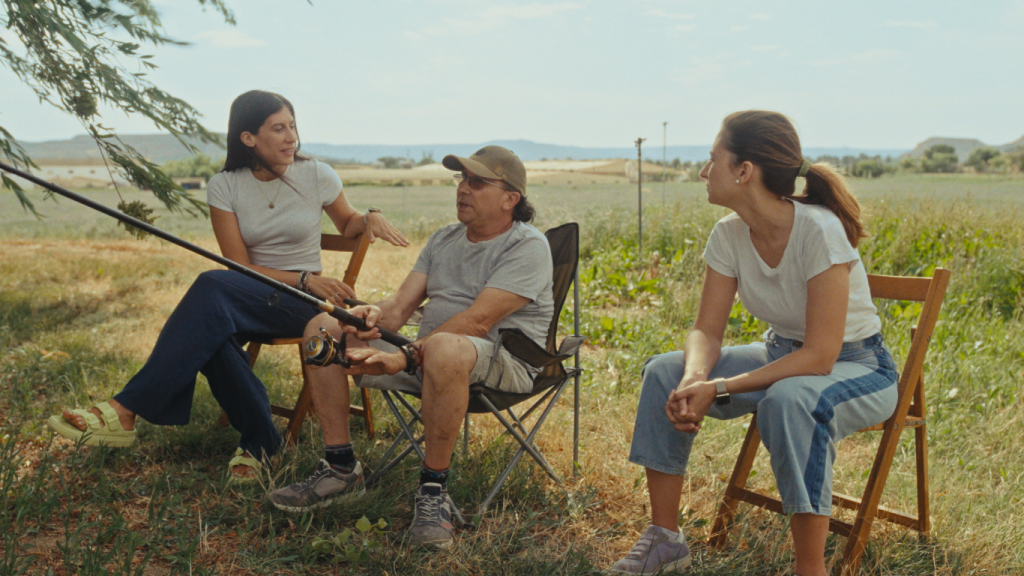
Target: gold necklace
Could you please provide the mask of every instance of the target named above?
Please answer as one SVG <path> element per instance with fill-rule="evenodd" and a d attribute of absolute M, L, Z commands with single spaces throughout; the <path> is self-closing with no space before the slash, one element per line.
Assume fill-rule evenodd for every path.
<path fill-rule="evenodd" d="M 282 182 L 280 178 L 277 179 L 278 184 L 273 199 L 268 198 L 268 197 L 263 190 L 262 186 L 257 186 L 261 194 L 268 202 L 268 209 L 274 209 L 276 200 L 279 195 L 282 188 Z"/>

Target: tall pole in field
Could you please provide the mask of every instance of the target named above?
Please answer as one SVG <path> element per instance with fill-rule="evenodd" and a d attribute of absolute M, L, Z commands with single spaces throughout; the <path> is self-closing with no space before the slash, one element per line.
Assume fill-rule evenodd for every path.
<path fill-rule="evenodd" d="M 638 150 L 638 163 L 637 167 L 638 183 L 638 246 L 639 250 L 638 255 L 638 259 L 642 259 L 643 250 L 642 245 L 642 211 L 643 207 L 642 196 L 642 161 L 641 144 L 647 139 L 638 137 L 635 143 Z"/>
<path fill-rule="evenodd" d="M 667 176 L 667 121 L 663 121 L 663 172 L 662 181 L 663 203 L 663 209 L 665 202 L 665 191 Z"/>

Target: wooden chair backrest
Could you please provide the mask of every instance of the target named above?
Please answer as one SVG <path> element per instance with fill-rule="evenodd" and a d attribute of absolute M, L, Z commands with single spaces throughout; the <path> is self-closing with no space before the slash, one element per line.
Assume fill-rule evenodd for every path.
<path fill-rule="evenodd" d="M 910 348 L 902 370 L 898 387 L 900 402 L 895 414 L 906 413 L 898 408 L 905 408 L 904 403 L 909 404 L 911 395 L 905 393 L 908 386 L 919 381 L 922 376 L 926 351 L 931 340 L 951 274 L 948 269 L 936 268 L 931 278 L 867 275 L 872 298 L 906 301 L 923 302 L 917 326 L 914 330 Z"/>
<path fill-rule="evenodd" d="M 329 251 L 348 252 L 352 254 L 349 261 L 342 281 L 349 286 L 354 287 L 369 247 L 369 235 L 364 233 L 352 238 L 347 238 L 337 234 L 329 234 L 323 233 L 321 237 L 321 249 Z"/>

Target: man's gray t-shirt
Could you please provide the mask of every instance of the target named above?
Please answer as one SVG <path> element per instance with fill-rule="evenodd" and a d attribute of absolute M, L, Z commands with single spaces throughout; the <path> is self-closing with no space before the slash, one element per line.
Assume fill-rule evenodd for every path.
<path fill-rule="evenodd" d="M 546 346 L 546 333 L 553 314 L 552 279 L 553 270 L 550 250 L 546 237 L 531 225 L 516 221 L 510 230 L 491 240 L 474 243 L 467 240 L 465 224 L 459 223 L 446 226 L 432 234 L 412 270 L 427 275 L 427 298 L 417 338 L 422 338 L 436 329 L 453 316 L 469 308 L 484 288 L 496 288 L 517 294 L 530 300 L 525 306 L 492 326 L 485 339 L 494 342 L 501 328 L 518 328 L 542 347 Z"/>

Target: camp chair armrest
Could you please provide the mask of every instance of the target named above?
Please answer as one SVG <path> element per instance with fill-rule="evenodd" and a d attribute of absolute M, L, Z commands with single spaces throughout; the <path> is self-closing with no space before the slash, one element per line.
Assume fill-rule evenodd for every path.
<path fill-rule="evenodd" d="M 576 354 L 581 346 L 589 337 L 580 335 L 582 336 L 567 336 L 562 342 L 558 349 L 557 354 L 558 356 L 567 358 Z"/>
<path fill-rule="evenodd" d="M 499 342 L 510 354 L 535 368 L 540 368 L 562 362 L 573 354 L 552 354 L 539 345 L 517 328 L 506 328 L 499 331 Z"/>

